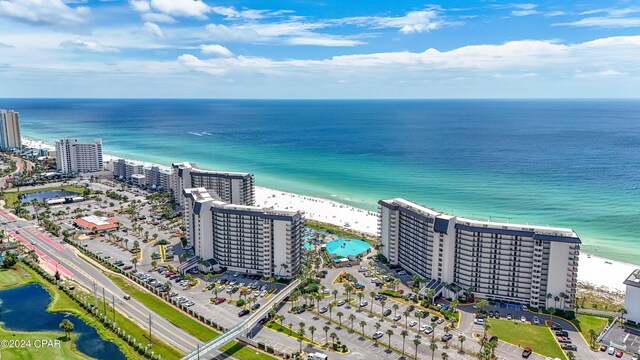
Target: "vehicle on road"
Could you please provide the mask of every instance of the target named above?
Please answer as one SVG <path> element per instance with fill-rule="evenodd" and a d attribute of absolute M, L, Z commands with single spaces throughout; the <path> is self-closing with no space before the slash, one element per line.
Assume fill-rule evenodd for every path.
<path fill-rule="evenodd" d="M 527 320 L 525 316 L 521 316 L 520 321 L 524 322 L 528 321 Z"/>
<path fill-rule="evenodd" d="M 507 320 L 512 320 L 513 318 L 511 314 L 509 314 L 511 313 L 507 314 Z"/>
<path fill-rule="evenodd" d="M 238 317 L 242 317 L 248 314 L 249 314 L 250 311 L 246 309 L 241 310 L 238 314 Z"/>
<path fill-rule="evenodd" d="M 522 357 L 524 358 L 528 358 L 532 353 L 532 349 L 527 347 L 527 348 L 524 349 L 522 353 Z"/>
<path fill-rule="evenodd" d="M 535 317 L 534 315 L 533 322 L 535 325 L 539 325 L 540 323 L 539 319 L 536 315 Z"/>
<path fill-rule="evenodd" d="M 125 300 L 129 300 L 131 298 L 130 295 L 126 294 L 125 293 L 124 298 Z"/>

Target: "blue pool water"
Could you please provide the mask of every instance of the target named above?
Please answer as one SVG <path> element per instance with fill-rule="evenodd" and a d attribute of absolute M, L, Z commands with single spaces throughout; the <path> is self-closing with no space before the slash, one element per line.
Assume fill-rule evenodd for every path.
<path fill-rule="evenodd" d="M 333 254 L 339 257 L 357 256 L 358 255 L 365 252 L 370 248 L 369 244 L 364 241 L 356 240 L 343 239 L 341 240 L 337 240 L 331 241 L 326 244 L 326 249 L 328 253 Z"/>
<path fill-rule="evenodd" d="M 308 250 L 312 249 L 312 245 L 308 243 L 305 243 L 304 246 L 305 249 Z"/>

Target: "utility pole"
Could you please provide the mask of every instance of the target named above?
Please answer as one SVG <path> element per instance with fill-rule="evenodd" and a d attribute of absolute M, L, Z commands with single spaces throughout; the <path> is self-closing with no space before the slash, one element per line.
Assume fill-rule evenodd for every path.
<path fill-rule="evenodd" d="M 103 306 L 104 316 L 108 315 L 107 314 L 107 312 L 106 308 L 107 304 L 105 296 L 105 289 L 103 286 Z"/>
<path fill-rule="evenodd" d="M 152 335 L 151 328 L 152 324 L 151 315 L 149 312 L 149 343 L 152 344 Z"/>
<path fill-rule="evenodd" d="M 113 321 L 115 324 L 115 296 L 116 295 L 112 294 L 112 303 L 113 317 Z"/>
<path fill-rule="evenodd" d="M 94 280 L 93 285 L 93 291 L 94 301 L 94 305 L 96 309 L 98 308 L 97 293 L 97 286 Z"/>

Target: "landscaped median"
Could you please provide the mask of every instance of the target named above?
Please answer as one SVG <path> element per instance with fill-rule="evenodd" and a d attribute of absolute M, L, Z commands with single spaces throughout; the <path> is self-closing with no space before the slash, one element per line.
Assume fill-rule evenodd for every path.
<path fill-rule="evenodd" d="M 582 335 L 588 344 L 595 344 L 595 339 L 604 329 L 607 326 L 609 319 L 590 315 L 577 314 L 576 319 L 571 321 Z M 593 330 L 593 333 L 590 331 Z"/>
<path fill-rule="evenodd" d="M 158 297 L 151 293 L 142 289 L 130 280 L 122 276 L 109 273 L 105 273 L 118 287 L 157 314 L 162 314 L 162 316 L 173 324 L 195 337 L 200 341 L 207 342 L 219 335 L 219 333 L 162 300 Z M 234 340 L 220 349 L 225 355 L 234 357 L 241 360 L 261 360 L 274 359 L 274 357 L 256 350 Z"/>
<path fill-rule="evenodd" d="M 553 334 L 549 328 L 545 326 L 537 325 L 516 321 L 500 319 L 489 319 L 490 328 L 487 334 L 497 336 L 500 340 L 522 348 L 530 347 L 536 353 L 540 354 L 546 357 L 565 359 L 566 357 L 563 351 L 558 344 Z"/>

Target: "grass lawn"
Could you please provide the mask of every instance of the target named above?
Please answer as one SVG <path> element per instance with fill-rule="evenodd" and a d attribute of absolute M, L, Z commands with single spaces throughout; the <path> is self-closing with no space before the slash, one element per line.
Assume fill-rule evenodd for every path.
<path fill-rule="evenodd" d="M 27 360 L 32 359 L 37 360 L 41 359 L 56 360 L 90 359 L 78 351 L 73 340 L 74 336 L 72 333 L 72 340 L 67 340 L 63 332 L 14 332 L 0 329 L 0 338 L 12 341 L 30 341 L 27 346 L 10 348 L 6 347 L 0 348 L 0 357 L 4 360 Z M 60 340 L 60 347 L 52 346 L 42 346 L 43 340 Z M 40 343 L 39 345 L 36 340 Z"/>
<path fill-rule="evenodd" d="M 267 324 L 267 327 L 274 330 L 282 333 L 289 336 L 299 339 L 299 333 L 285 326 L 273 321 L 272 321 Z M 308 339 L 305 335 L 304 340 L 310 343 L 312 339 Z"/>
<path fill-rule="evenodd" d="M 219 333 L 172 306 L 167 303 L 153 294 L 141 289 L 130 280 L 110 273 L 105 273 L 115 284 L 132 297 L 144 304 L 153 311 L 164 316 L 169 321 L 187 332 L 201 341 L 206 342 L 219 335 Z M 222 347 L 220 351 L 227 355 L 232 356 L 241 360 L 271 360 L 276 358 L 237 342 L 233 341 Z"/>
<path fill-rule="evenodd" d="M 32 278 L 44 286 L 52 296 L 52 300 L 47 310 L 53 312 L 64 312 L 74 314 L 91 326 L 95 328 L 103 339 L 116 343 L 128 359 L 143 359 L 144 357 L 138 353 L 124 341 L 108 330 L 105 326 L 90 315 L 83 309 L 72 299 L 52 284 L 43 279 L 40 275 L 25 265 L 21 264 L 19 266 L 26 272 L 30 274 Z M 117 311 L 115 317 L 116 321 L 120 328 L 125 330 L 127 334 L 130 334 L 139 341 L 146 342 L 147 330 L 143 329 Z M 180 351 L 169 345 L 156 339 L 153 346 L 155 353 L 161 355 L 163 359 L 180 359 L 183 355 Z M 98 308 L 103 309 L 102 299 L 98 298 Z M 110 320 L 112 313 L 107 305 L 107 310 Z M 75 291 L 83 291 L 80 288 Z"/>
<path fill-rule="evenodd" d="M 21 195 L 30 193 L 39 192 L 58 190 L 64 190 L 77 193 L 82 194 L 85 189 L 81 187 L 69 186 L 61 186 L 59 187 L 54 187 L 31 189 L 25 190 L 17 192 L 18 191 L 9 192 L 5 192 L 3 197 L 5 201 L 5 208 L 14 208 L 14 202 L 18 201 L 18 196 Z"/>
<path fill-rule="evenodd" d="M 499 340 L 523 347 L 529 347 L 535 352 L 547 357 L 566 359 L 564 353 L 547 327 L 514 321 L 499 319 L 490 319 L 490 325 L 489 334 L 498 336 Z"/>
<path fill-rule="evenodd" d="M 305 220 L 305 226 L 312 229 L 326 231 L 332 234 L 346 238 L 351 239 L 357 239 L 365 241 L 372 246 L 376 246 L 377 242 L 371 238 L 359 233 L 352 231 L 346 230 L 338 226 L 331 224 L 323 222 L 311 220 Z"/>
<path fill-rule="evenodd" d="M 0 290 L 20 286 L 25 284 L 31 280 L 26 278 L 27 274 L 22 272 L 17 268 L 16 270 L 0 269 Z"/>
<path fill-rule="evenodd" d="M 578 314 L 575 320 L 572 321 L 572 322 L 582 334 L 587 341 L 589 341 L 589 330 L 593 329 L 597 333 L 595 334 L 600 334 L 604 329 L 608 323 L 608 320 L 605 318 L 587 315 Z"/>

